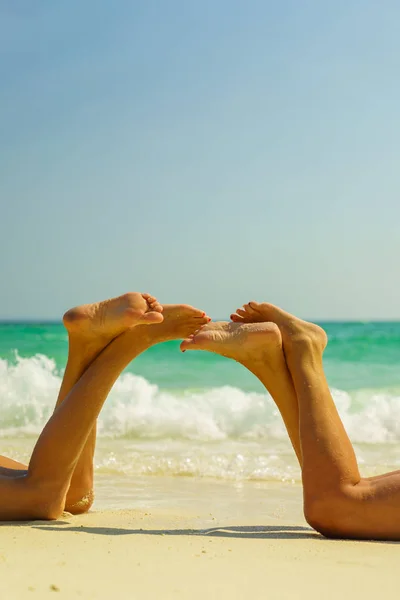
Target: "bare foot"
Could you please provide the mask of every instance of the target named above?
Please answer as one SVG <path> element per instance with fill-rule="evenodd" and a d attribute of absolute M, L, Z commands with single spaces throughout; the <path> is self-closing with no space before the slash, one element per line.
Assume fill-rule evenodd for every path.
<path fill-rule="evenodd" d="M 132 292 L 102 302 L 75 307 L 66 312 L 63 318 L 64 324 L 70 335 L 90 340 L 105 340 L 110 341 L 127 329 L 140 324 L 153 325 L 163 322 L 162 307 L 152 295 Z"/>
<path fill-rule="evenodd" d="M 198 332 L 182 342 L 180 347 L 183 352 L 187 350 L 206 350 L 235 360 L 253 370 L 255 363 L 270 363 L 282 357 L 282 338 L 278 327 L 273 323 L 254 323 L 244 324 L 224 322 L 218 322 L 203 326 Z"/>
<path fill-rule="evenodd" d="M 151 328 L 143 327 L 136 328 L 136 333 L 146 335 L 149 344 L 152 345 L 170 340 L 183 339 L 192 334 L 205 324 L 211 321 L 204 311 L 185 304 L 167 304 L 163 306 L 163 313 L 164 321 Z"/>
<path fill-rule="evenodd" d="M 251 301 L 231 315 L 231 318 L 234 323 L 248 323 L 273 322 L 279 327 L 282 335 L 283 345 L 287 358 L 294 346 L 306 344 L 318 352 L 322 354 L 327 344 L 327 336 L 324 330 L 320 327 L 312 323 L 304 321 L 296 317 L 269 303 L 259 303 Z"/>

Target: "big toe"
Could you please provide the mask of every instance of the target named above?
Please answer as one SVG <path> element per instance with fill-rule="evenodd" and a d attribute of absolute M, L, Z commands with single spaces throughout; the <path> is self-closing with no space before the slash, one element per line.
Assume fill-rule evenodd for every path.
<path fill-rule="evenodd" d="M 201 309 L 199 309 L 193 306 L 185 304 L 181 304 L 183 305 L 178 305 L 179 307 L 179 316 L 182 317 L 192 317 L 198 319 L 202 319 L 207 316 L 205 312 Z"/>
<path fill-rule="evenodd" d="M 265 320 L 273 322 L 279 324 L 286 320 L 290 315 L 278 307 L 270 303 L 259 303 L 251 300 L 248 304 L 244 305 L 245 310 L 254 314 L 262 315 Z"/>

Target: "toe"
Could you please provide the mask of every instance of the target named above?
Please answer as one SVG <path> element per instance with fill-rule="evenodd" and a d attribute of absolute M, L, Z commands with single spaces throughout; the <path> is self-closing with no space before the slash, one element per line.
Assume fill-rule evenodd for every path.
<path fill-rule="evenodd" d="M 249 304 L 250 308 L 257 314 L 262 316 L 263 320 L 266 320 L 278 323 L 282 323 L 293 317 L 290 314 L 278 307 L 274 305 L 267 302 L 261 303 L 250 301 Z"/>
<path fill-rule="evenodd" d="M 235 313 L 234 313 L 230 315 L 230 319 L 234 322 L 243 322 L 243 317 Z"/>
<path fill-rule="evenodd" d="M 202 316 L 204 317 L 195 317 L 195 323 L 199 326 L 210 323 L 211 322 L 211 318 L 206 315 Z"/>
<path fill-rule="evenodd" d="M 258 312 L 257 311 L 256 305 L 258 304 L 252 301 L 243 306 L 244 310 L 249 314 L 254 314 L 254 312 Z"/>
<path fill-rule="evenodd" d="M 197 318 L 201 319 L 207 316 L 205 312 L 203 310 L 199 309 L 196 308 L 189 305 L 183 305 L 183 311 L 189 313 L 189 311 L 191 315 Z"/>
<path fill-rule="evenodd" d="M 155 299 L 147 300 L 148 305 L 153 311 L 162 312 L 163 310 L 163 306 Z"/>
<path fill-rule="evenodd" d="M 161 313 L 157 311 L 151 311 L 147 312 L 141 317 L 140 322 L 144 324 L 154 324 L 161 323 L 164 319 Z"/>
<path fill-rule="evenodd" d="M 250 310 L 257 311 L 259 311 L 260 305 L 261 304 L 255 301 L 251 301 L 245 306 L 248 306 Z"/>
<path fill-rule="evenodd" d="M 195 331 L 186 337 L 182 342 L 180 346 L 181 351 L 183 352 L 188 349 L 196 349 L 197 341 L 197 336 L 206 328 L 206 324 L 204 324 Z"/>
<path fill-rule="evenodd" d="M 184 352 L 189 349 L 190 350 L 194 344 L 194 335 L 192 335 L 190 336 L 181 342 L 180 346 L 180 350 L 183 352 Z"/>

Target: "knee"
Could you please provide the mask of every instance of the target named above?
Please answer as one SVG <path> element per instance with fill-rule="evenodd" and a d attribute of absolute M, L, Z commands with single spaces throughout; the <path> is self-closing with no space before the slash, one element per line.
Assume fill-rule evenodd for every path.
<path fill-rule="evenodd" d="M 314 529 L 320 533 L 328 527 L 328 519 L 329 511 L 326 502 L 316 498 L 310 499 L 305 498 L 303 507 L 304 511 L 304 516 L 307 523 Z"/>
<path fill-rule="evenodd" d="M 58 485 L 51 483 L 36 480 L 28 476 L 21 481 L 26 502 L 26 511 L 28 518 L 44 520 L 58 520 L 64 511 L 65 503 L 65 496 L 66 492 L 64 486 Z"/>
<path fill-rule="evenodd" d="M 333 494 L 331 495 L 317 496 L 309 497 L 305 496 L 304 501 L 304 515 L 307 522 L 311 527 L 326 537 L 345 537 L 351 535 L 351 528 L 349 518 L 349 513 L 346 507 L 347 499 L 344 494 Z"/>
<path fill-rule="evenodd" d="M 56 520 L 60 518 L 64 511 L 64 507 L 65 501 L 64 497 L 55 495 L 50 498 L 45 498 L 39 499 L 33 508 L 33 518 L 41 520 Z"/>

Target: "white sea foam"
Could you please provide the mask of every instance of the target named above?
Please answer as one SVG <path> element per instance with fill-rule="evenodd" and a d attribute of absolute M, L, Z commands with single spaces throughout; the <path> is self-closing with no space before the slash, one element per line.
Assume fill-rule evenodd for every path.
<path fill-rule="evenodd" d="M 151 440 L 167 439 L 200 441 L 204 443 L 228 440 L 254 441 L 273 440 L 278 441 L 286 439 L 286 433 L 275 405 L 269 395 L 245 391 L 227 386 L 201 390 L 169 391 L 162 390 L 142 377 L 127 373 L 122 375 L 115 385 L 104 407 L 99 420 L 99 436 L 130 439 Z M 17 357 L 15 365 L 0 359 L 0 433 L 1 437 L 39 433 L 53 409 L 61 379 L 53 360 L 41 355 L 26 359 Z M 369 444 L 383 444 L 400 442 L 400 390 L 359 390 L 351 393 L 341 390 L 332 390 L 339 411 L 352 441 Z"/>

